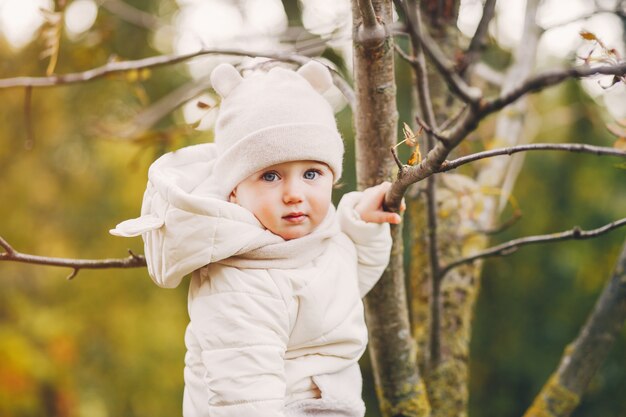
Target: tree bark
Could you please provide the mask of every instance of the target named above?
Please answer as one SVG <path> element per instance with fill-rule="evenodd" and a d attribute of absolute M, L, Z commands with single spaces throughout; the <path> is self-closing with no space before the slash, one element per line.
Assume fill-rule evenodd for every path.
<path fill-rule="evenodd" d="M 380 406 L 383 416 L 395 416 L 418 417 L 428 416 L 430 412 L 425 390 L 416 365 L 415 344 L 411 336 L 404 280 L 403 259 L 403 247 L 401 226 L 392 226 L 392 233 L 394 241 L 390 263 L 379 282 L 365 298 L 366 315 L 370 337 L 369 347 Z M 355 95 L 357 99 L 354 120 L 356 135 L 356 160 L 358 189 L 362 189 L 390 179 L 395 165 L 389 150 L 397 141 L 397 127 L 396 88 L 394 72 L 393 40 L 388 31 L 373 27 L 376 22 L 369 16 L 364 23 L 360 7 L 367 9 L 368 2 L 354 0 L 353 5 Z M 371 4 L 379 23 L 391 22 L 392 5 L 390 1 L 375 0 Z"/>
<path fill-rule="evenodd" d="M 591 379 L 605 359 L 615 340 L 620 334 L 626 320 L 626 241 L 611 278 L 607 283 L 590 316 L 575 341 L 566 347 L 557 370 L 550 378 L 523 417 L 568 417 L 579 403 L 580 399 Z"/>

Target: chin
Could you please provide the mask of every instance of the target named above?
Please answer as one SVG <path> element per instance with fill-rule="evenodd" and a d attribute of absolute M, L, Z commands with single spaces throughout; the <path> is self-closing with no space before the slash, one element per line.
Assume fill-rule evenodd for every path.
<path fill-rule="evenodd" d="M 309 234 L 310 232 L 311 231 L 299 230 L 294 230 L 290 231 L 284 231 L 280 233 L 274 233 L 286 240 L 291 240 L 303 237 Z"/>

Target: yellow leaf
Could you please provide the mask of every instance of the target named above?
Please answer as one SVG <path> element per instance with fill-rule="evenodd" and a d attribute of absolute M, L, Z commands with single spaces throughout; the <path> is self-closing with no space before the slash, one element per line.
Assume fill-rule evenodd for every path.
<path fill-rule="evenodd" d="M 422 156 L 420 151 L 419 146 L 416 146 L 414 151 L 411 156 L 408 162 L 408 164 L 412 166 L 422 162 Z"/>
<path fill-rule="evenodd" d="M 597 40 L 597 39 L 596 35 L 590 32 L 586 31 L 582 31 L 581 30 L 580 35 L 583 39 L 590 40 Z"/>

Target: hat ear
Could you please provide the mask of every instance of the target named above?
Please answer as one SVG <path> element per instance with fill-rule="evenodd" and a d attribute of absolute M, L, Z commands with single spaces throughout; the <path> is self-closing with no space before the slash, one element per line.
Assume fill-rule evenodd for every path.
<path fill-rule="evenodd" d="M 311 60 L 297 70 L 296 72 L 308 81 L 316 91 L 322 94 L 330 88 L 333 84 L 331 74 L 327 67 L 317 61 Z"/>
<path fill-rule="evenodd" d="M 224 98 L 230 94 L 230 93 L 243 79 L 237 70 L 230 64 L 222 63 L 213 70 L 210 77 L 212 86 L 221 97 Z"/>

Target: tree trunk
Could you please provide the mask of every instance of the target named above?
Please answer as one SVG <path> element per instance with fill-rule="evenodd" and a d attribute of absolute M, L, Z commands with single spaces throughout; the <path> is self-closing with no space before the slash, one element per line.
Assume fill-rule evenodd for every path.
<path fill-rule="evenodd" d="M 418 362 L 422 368 L 434 417 L 466 416 L 469 397 L 469 348 L 474 307 L 480 285 L 481 262 L 454 269 L 441 281 L 438 300 L 432 300 L 430 292 L 432 275 L 429 271 L 427 224 L 424 213 L 428 205 L 422 201 L 410 201 L 409 214 L 413 223 L 410 278 L 412 330 L 418 344 Z M 523 159 L 517 158 L 511 164 L 511 158 L 491 158 L 483 167 L 477 181 L 461 175 L 442 175 L 436 191 L 437 221 L 436 237 L 438 256 L 442 264 L 485 248 L 488 243 L 486 236 L 475 232 L 477 228 L 488 230 L 498 221 L 501 211 L 497 201 L 507 201 L 500 189 L 506 184 L 509 193 L 515 181 L 517 170 Z M 449 56 L 455 56 L 458 49 L 455 37 L 458 2 L 429 1 L 419 3 L 426 29 L 439 46 Z M 528 76 L 533 68 L 537 41 L 540 34 L 534 21 L 538 0 L 529 0 L 524 32 L 525 46 L 515 52 L 514 64 L 510 69 L 503 90 L 508 91 Z M 505 142 L 497 146 L 513 146 L 523 138 L 525 100 L 515 106 L 519 113 L 512 115 L 503 111 L 499 117 L 496 137 Z M 438 76 L 431 74 L 428 78 L 436 121 L 446 120 L 455 112 L 449 104 L 450 92 Z M 434 302 L 438 303 L 440 311 L 439 326 L 431 326 L 431 310 L 428 306 Z M 437 337 L 438 352 L 432 352 L 432 337 Z M 422 104 L 419 109 L 423 119 L 428 119 Z M 499 196 L 494 197 L 490 191 L 494 189 Z"/>
<path fill-rule="evenodd" d="M 370 340 L 369 346 L 377 391 L 382 413 L 386 416 L 424 417 L 429 415 L 429 408 L 423 383 L 419 376 L 416 363 L 415 344 L 411 336 L 404 281 L 403 258 L 403 247 L 401 226 L 392 226 L 392 233 L 394 241 L 390 263 L 379 282 L 366 297 L 365 304 Z M 354 114 L 354 123 L 356 134 L 356 160 L 358 189 L 362 189 L 392 178 L 394 163 L 389 150 L 397 141 L 397 119 L 393 40 L 389 33 L 373 26 L 372 20 L 367 24 L 367 9 L 362 14 L 359 2 L 353 0 L 354 78 L 355 82 L 356 106 Z M 372 1 L 377 20 L 387 23 L 391 22 L 392 5 L 390 1 Z M 367 7 L 367 1 L 362 1 L 362 7 Z"/>
<path fill-rule="evenodd" d="M 559 366 L 557 370 L 544 386 L 527 412 L 523 417 L 568 417 L 579 403 L 582 395 L 590 381 L 606 357 L 616 339 L 620 334 L 626 320 L 626 241 L 613 273 L 596 304 L 592 313 L 575 341 L 570 345 L 566 347 Z"/>

